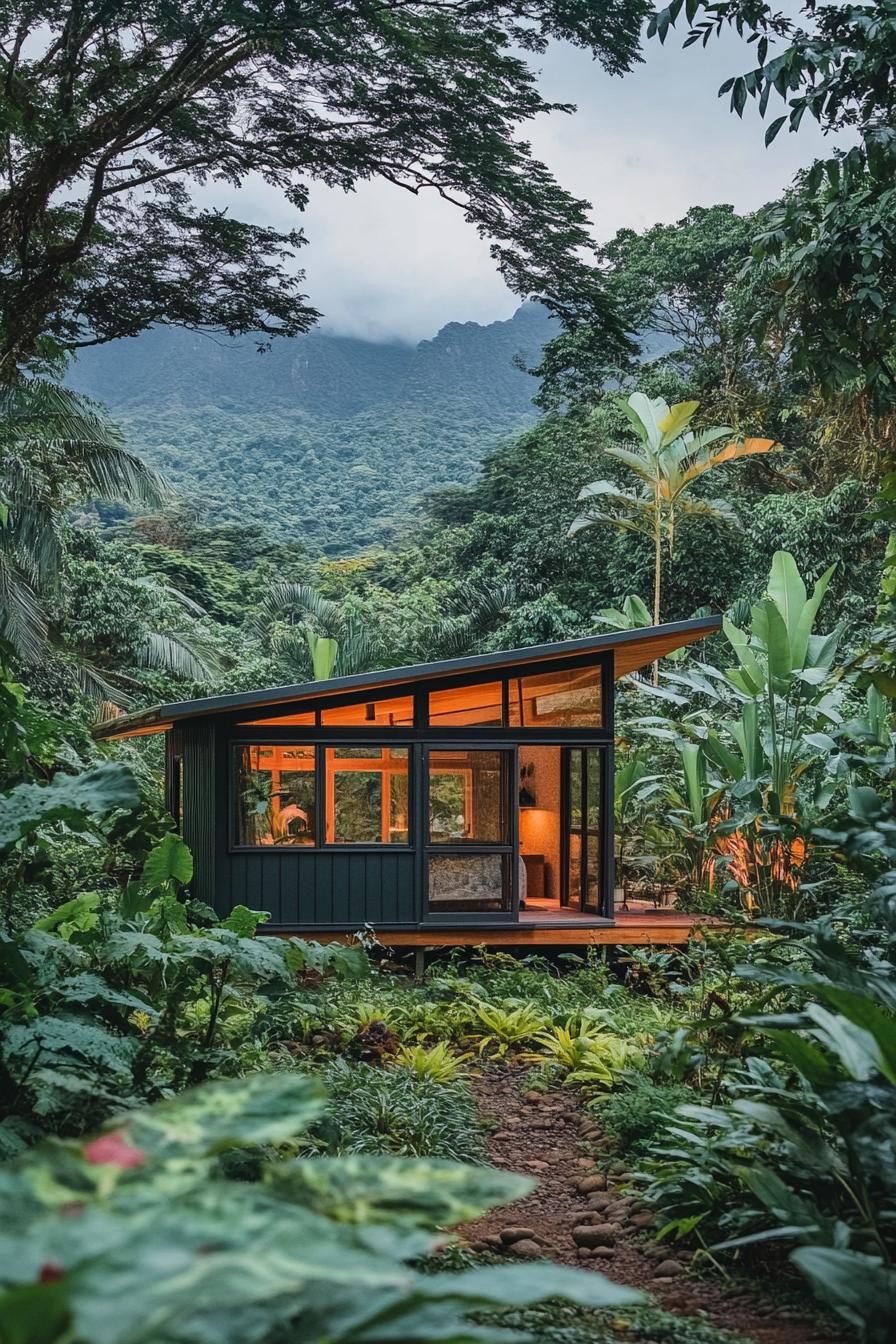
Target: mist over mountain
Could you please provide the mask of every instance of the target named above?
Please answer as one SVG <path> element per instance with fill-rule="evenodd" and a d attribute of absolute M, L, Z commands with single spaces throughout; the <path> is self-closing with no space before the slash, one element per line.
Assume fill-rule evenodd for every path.
<path fill-rule="evenodd" d="M 336 555 L 393 540 L 412 517 L 421 496 L 436 487 L 473 480 L 483 456 L 500 439 L 518 432 L 537 418 L 531 402 L 538 383 L 515 363 L 533 364 L 558 325 L 540 305 L 525 304 L 510 319 L 489 324 L 451 323 L 420 344 L 377 343 L 318 330 L 297 339 L 277 341 L 261 355 L 251 339 L 234 340 L 159 327 L 134 338 L 83 351 L 70 373 L 69 384 L 107 404 L 137 451 L 164 473 L 204 523 L 263 523 L 273 534 L 303 541 L 310 549 Z"/>

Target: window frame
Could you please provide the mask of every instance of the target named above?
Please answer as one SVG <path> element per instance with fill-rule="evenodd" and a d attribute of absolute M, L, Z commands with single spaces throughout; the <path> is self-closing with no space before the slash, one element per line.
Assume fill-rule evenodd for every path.
<path fill-rule="evenodd" d="M 525 743 L 534 745 L 603 746 L 612 750 L 614 738 L 614 657 L 612 651 L 598 653 L 588 652 L 559 658 L 539 659 L 506 667 L 486 667 L 413 681 L 396 682 L 381 688 L 358 689 L 247 709 L 232 710 L 220 717 L 218 731 L 226 762 L 227 853 L 248 855 L 403 854 L 416 851 L 422 864 L 427 845 L 423 792 L 423 753 L 428 749 L 451 749 L 459 746 L 509 748 Z M 409 838 L 406 845 L 327 843 L 325 839 L 325 748 L 329 746 L 368 746 L 393 747 L 402 745 L 409 747 Z M 429 726 L 428 699 L 430 691 L 497 681 L 503 682 L 503 718 L 507 720 L 509 681 L 546 671 L 560 671 L 598 665 L 602 670 L 602 726 L 579 728 L 469 725 Z M 233 751 L 246 745 L 315 746 L 316 824 L 317 842 L 312 846 L 239 845 L 236 838 L 237 777 Z M 334 706 L 394 698 L 412 694 L 415 704 L 414 727 L 320 726 L 320 711 Z M 246 717 L 284 718 L 313 709 L 316 724 L 253 727 Z M 465 852 L 473 852 L 469 841 Z"/>
<path fill-rule="evenodd" d="M 415 847 L 417 756 L 418 752 L 412 741 L 384 740 L 381 729 L 377 740 L 358 741 L 355 737 L 334 742 L 330 736 L 333 730 L 315 730 L 315 740 L 305 735 L 302 741 L 296 740 L 296 735 L 261 738 L 230 738 L 227 743 L 229 836 L 228 852 L 234 854 L 267 855 L 321 855 L 369 853 L 400 854 L 412 852 Z M 375 842 L 327 841 L 326 836 L 327 801 L 326 790 L 326 750 L 348 746 L 377 747 L 381 749 L 406 748 L 408 752 L 408 841 L 395 843 Z M 239 752 L 246 746 L 278 746 L 313 747 L 314 754 L 315 801 L 314 805 L 315 843 L 310 845 L 283 845 L 243 844 L 238 841 L 239 769 Z"/>
<path fill-rule="evenodd" d="M 390 742 L 338 743 L 325 741 L 320 744 L 317 767 L 323 774 L 321 796 L 323 811 L 323 829 L 320 833 L 322 841 L 315 847 L 329 852 L 352 853 L 363 851 L 379 853 L 406 853 L 414 848 L 413 816 L 414 778 L 413 751 L 411 743 L 401 742 Z M 407 752 L 407 799 L 408 839 L 404 841 L 332 841 L 327 838 L 328 819 L 330 810 L 327 789 L 328 778 L 326 755 L 328 751 L 336 751 L 351 747 L 378 747 L 381 751 L 399 749 Z M 334 830 L 336 805 L 335 776 L 339 769 L 333 769 L 333 804 Z M 360 770 L 356 773 L 384 773 L 373 770 Z"/>

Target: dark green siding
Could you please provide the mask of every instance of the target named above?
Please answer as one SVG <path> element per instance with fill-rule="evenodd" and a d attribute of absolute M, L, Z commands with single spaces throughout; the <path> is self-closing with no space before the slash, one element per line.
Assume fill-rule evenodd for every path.
<path fill-rule="evenodd" d="M 360 928 L 367 922 L 377 924 L 415 923 L 417 919 L 414 901 L 414 877 L 415 855 L 409 851 L 382 853 L 301 853 L 294 850 L 287 852 L 235 853 L 224 855 L 221 868 L 229 872 L 229 880 L 219 881 L 219 900 L 215 908 L 224 915 L 237 903 L 269 912 L 273 925 L 337 925 L 344 928 Z"/>
<path fill-rule="evenodd" d="M 221 822 L 219 811 L 226 813 L 226 799 L 216 798 L 215 752 L 216 730 L 214 721 L 201 719 L 185 725 L 180 729 L 183 758 L 183 838 L 193 853 L 194 873 L 191 890 L 194 897 L 219 910 L 215 889 L 215 859 L 217 836 Z"/>

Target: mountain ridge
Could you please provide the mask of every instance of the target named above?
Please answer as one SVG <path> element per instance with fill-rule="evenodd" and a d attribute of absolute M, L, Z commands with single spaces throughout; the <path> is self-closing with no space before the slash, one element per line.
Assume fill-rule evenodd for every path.
<path fill-rule="evenodd" d="M 140 336 L 82 352 L 69 374 L 69 385 L 106 404 L 138 452 L 169 477 L 203 522 L 263 522 L 274 535 L 300 537 L 311 550 L 333 555 L 392 542 L 408 524 L 423 494 L 435 487 L 472 481 L 487 450 L 537 419 L 531 399 L 539 384 L 524 368 L 536 364 L 543 345 L 559 329 L 546 310 L 535 304 L 524 304 L 510 318 L 487 324 L 451 322 L 417 345 L 371 342 L 318 330 L 301 337 L 279 341 L 261 355 L 249 340 L 231 340 L 167 328 L 154 328 Z"/>

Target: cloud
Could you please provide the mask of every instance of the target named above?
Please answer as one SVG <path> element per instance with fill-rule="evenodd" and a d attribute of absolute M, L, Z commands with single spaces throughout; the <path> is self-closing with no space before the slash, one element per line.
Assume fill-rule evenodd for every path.
<path fill-rule="evenodd" d="M 569 191 L 591 202 L 595 239 L 607 240 L 621 227 L 642 228 L 679 219 L 690 206 L 729 202 L 740 210 L 751 210 L 778 196 L 799 169 L 830 148 L 815 125 L 805 122 L 797 137 L 782 133 L 768 150 L 764 146 L 764 126 L 751 101 L 741 122 L 716 93 L 725 78 L 750 67 L 753 49 L 729 34 L 705 48 L 681 50 L 679 38 L 645 44 L 645 62 L 624 78 L 610 78 L 586 53 L 555 44 L 541 60 L 541 87 L 547 99 L 578 104 L 574 115 L 553 114 L 524 130 L 534 149 Z M 239 194 L 212 192 L 216 204 L 229 204 L 242 215 L 290 229 L 300 223 L 309 239 L 302 256 L 310 301 L 323 312 L 327 329 L 368 338 L 418 341 L 451 320 L 487 322 L 508 317 L 520 301 L 503 285 L 485 243 L 457 209 L 431 195 L 416 197 L 381 181 L 363 183 L 348 194 L 312 185 L 310 205 L 302 218 L 263 182 L 250 181 Z"/>

